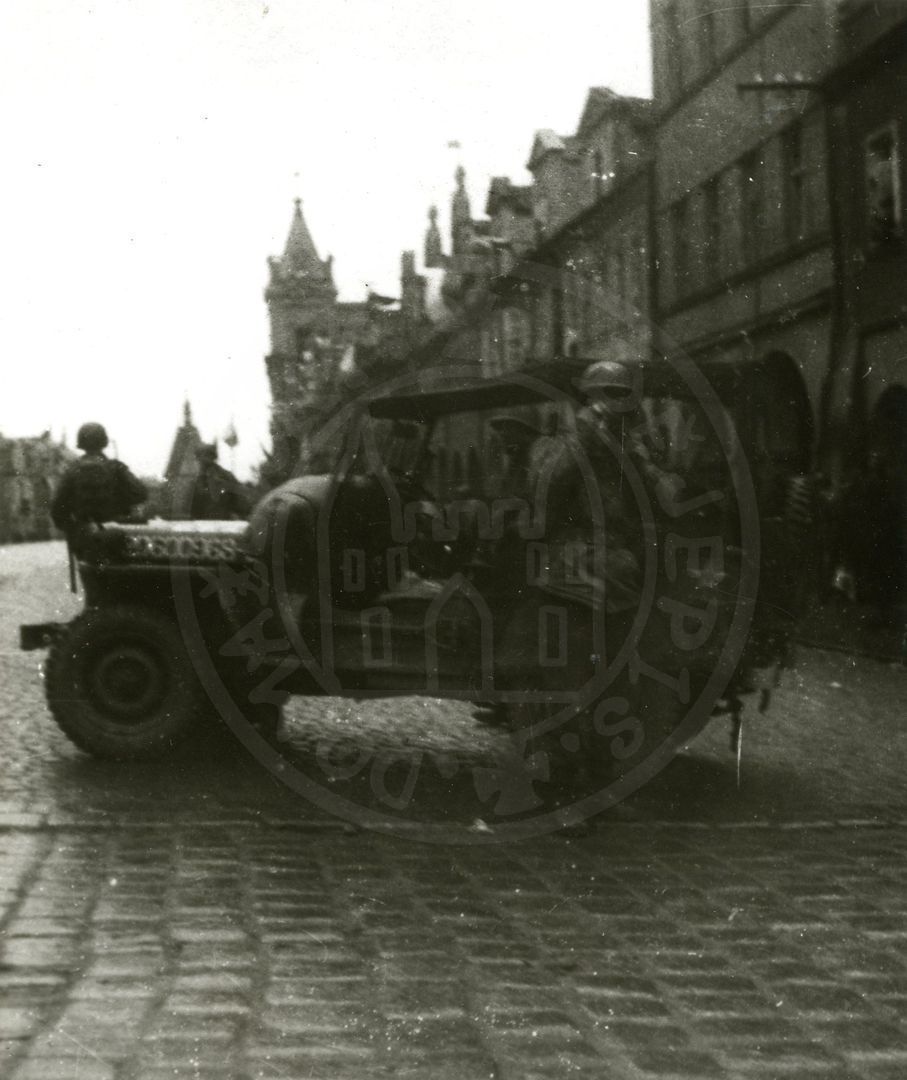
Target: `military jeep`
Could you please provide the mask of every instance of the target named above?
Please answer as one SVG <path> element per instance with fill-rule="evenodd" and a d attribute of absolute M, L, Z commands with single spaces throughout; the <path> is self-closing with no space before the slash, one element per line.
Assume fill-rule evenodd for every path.
<path fill-rule="evenodd" d="M 566 362 L 500 377 L 402 387 L 360 400 L 336 416 L 308 449 L 312 465 L 265 496 L 247 522 L 112 523 L 96 530 L 79 551 L 86 610 L 69 624 L 22 627 L 23 648 L 51 645 L 45 671 L 49 711 L 72 741 L 93 755 L 123 760 L 162 754 L 207 723 L 250 724 L 269 739 L 288 695 L 424 696 L 472 700 L 502 716 L 526 751 L 544 746 L 573 766 L 600 759 L 609 770 L 633 771 L 656 753 L 672 753 L 717 713 L 739 714 L 744 698 L 766 687 L 785 662 L 804 593 L 803 541 L 809 526 L 806 429 L 766 435 L 766 418 L 751 409 L 760 366 L 679 370 L 663 361 L 642 366 L 637 423 L 672 484 L 656 492 L 632 477 L 644 541 L 640 557 L 642 584 L 638 608 L 615 617 L 580 594 L 551 589 L 548 573 L 560 523 L 546 519 L 545 459 L 568 445 L 579 400 L 575 382 L 581 368 Z M 504 415 L 520 418 L 538 431 L 531 481 L 509 482 L 507 453 L 491 421 Z M 607 544 L 607 522 L 601 521 L 579 544 Z M 592 474 L 585 485 L 591 507 L 598 497 Z"/>

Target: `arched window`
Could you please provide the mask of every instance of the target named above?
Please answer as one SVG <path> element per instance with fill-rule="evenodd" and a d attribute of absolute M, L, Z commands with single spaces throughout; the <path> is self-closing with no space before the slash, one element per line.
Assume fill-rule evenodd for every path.
<path fill-rule="evenodd" d="M 452 455 L 450 462 L 449 483 L 454 490 L 462 485 L 464 473 L 462 456 L 456 450 Z"/>
<path fill-rule="evenodd" d="M 475 447 L 471 446 L 468 451 L 467 458 L 467 481 L 472 492 L 476 492 L 480 484 L 481 478 L 481 466 L 478 454 Z"/>

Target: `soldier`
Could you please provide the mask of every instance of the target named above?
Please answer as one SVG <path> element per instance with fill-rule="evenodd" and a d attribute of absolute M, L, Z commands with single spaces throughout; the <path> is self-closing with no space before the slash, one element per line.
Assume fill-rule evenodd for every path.
<path fill-rule="evenodd" d="M 665 475 L 650 456 L 640 436 L 641 387 L 632 366 L 623 361 L 603 360 L 590 364 L 576 384 L 585 400 L 576 417 L 576 432 L 565 440 L 560 455 L 550 463 L 547 515 L 549 539 L 553 553 L 548 589 L 612 614 L 633 609 L 638 601 L 641 587 L 640 574 L 643 538 L 642 522 L 628 472 L 633 470 L 651 492 Z M 603 521 L 599 523 L 586 486 L 591 478 L 600 497 Z M 602 525 L 607 537 L 594 537 Z"/>
<path fill-rule="evenodd" d="M 233 474 L 218 464 L 217 444 L 203 444 L 195 451 L 200 467 L 195 481 L 190 507 L 190 515 L 196 520 L 231 520 L 245 518 L 250 510 L 250 501 L 243 486 Z"/>
<path fill-rule="evenodd" d="M 126 517 L 148 497 L 146 488 L 121 461 L 107 458 L 104 451 L 109 441 L 105 428 L 99 423 L 89 422 L 80 427 L 77 437 L 77 448 L 83 451 L 83 456 L 65 471 L 51 504 L 51 515 L 54 523 L 66 536 L 72 550 L 77 551 L 83 536 L 94 526 Z"/>
<path fill-rule="evenodd" d="M 565 649 L 574 673 L 568 682 L 580 686 L 592 678 L 602 658 L 592 653 L 602 637 L 595 629 L 606 625 L 608 642 L 623 643 L 631 629 L 642 594 L 645 533 L 631 475 L 640 478 L 650 492 L 664 475 L 651 460 L 641 438 L 641 370 L 637 364 L 602 359 L 588 366 L 576 384 L 584 400 L 576 416 L 576 429 L 561 438 L 559 451 L 540 467 L 539 496 L 544 499 L 548 560 L 537 582 L 538 596 L 526 595 L 526 604 L 507 632 L 498 660 L 503 684 L 509 688 L 542 692 L 563 689 L 564 672 L 557 666 L 546 665 L 540 653 L 539 628 L 554 596 L 567 614 Z M 576 730 L 585 751 L 569 770 L 572 789 L 588 792 L 602 776 L 603 762 L 597 762 L 588 716 L 577 715 Z"/>

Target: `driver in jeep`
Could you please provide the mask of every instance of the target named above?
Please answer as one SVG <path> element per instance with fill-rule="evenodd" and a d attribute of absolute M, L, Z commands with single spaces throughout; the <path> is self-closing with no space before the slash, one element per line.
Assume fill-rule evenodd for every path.
<path fill-rule="evenodd" d="M 525 604 L 530 616 L 515 619 L 505 641 L 500 662 L 501 673 L 512 689 L 558 690 L 564 671 L 536 659 L 536 617 L 530 617 L 534 606 L 545 612 L 553 598 L 569 610 L 567 655 L 587 658 L 578 685 L 591 678 L 597 665 L 608 660 L 595 655 L 594 640 L 622 643 L 630 632 L 641 599 L 645 533 L 633 485 L 641 481 L 649 496 L 667 477 L 653 461 L 642 438 L 641 388 L 632 363 L 603 359 L 588 366 L 576 384 L 585 402 L 576 415 L 576 428 L 561 440 L 561 446 L 540 469 L 539 494 L 546 516 L 545 539 L 549 558 L 539 577 L 536 596 L 526 596 Z M 578 769 L 593 783 L 596 767 L 594 756 L 589 752 Z M 593 627 L 603 619 L 603 633 L 597 637 Z"/>

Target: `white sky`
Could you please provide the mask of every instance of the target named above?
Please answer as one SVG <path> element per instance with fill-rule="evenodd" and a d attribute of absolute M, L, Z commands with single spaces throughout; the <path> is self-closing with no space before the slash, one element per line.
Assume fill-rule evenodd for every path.
<path fill-rule="evenodd" d="M 396 296 L 400 250 L 421 247 L 428 205 L 438 203 L 445 221 L 456 164 L 466 166 L 474 214 L 483 210 L 489 176 L 501 174 L 526 183 L 524 168 L 536 129 L 575 130 L 588 86 L 603 85 L 638 96 L 650 93 L 647 0 L 561 0 L 555 6 L 498 0 L 185 0 L 33 0 L 4 6 L 0 15 L 0 90 L 5 148 L 0 223 L 2 241 L 0 349 L 4 371 L 0 434 L 73 433 L 88 418 L 106 423 L 121 457 L 141 474 L 161 474 L 186 395 L 205 438 L 221 436 L 233 416 L 240 439 L 234 463 L 242 476 L 268 443 L 266 256 L 282 252 L 297 194 L 321 256 L 332 253 L 342 300 L 363 300 L 367 286 Z"/>

